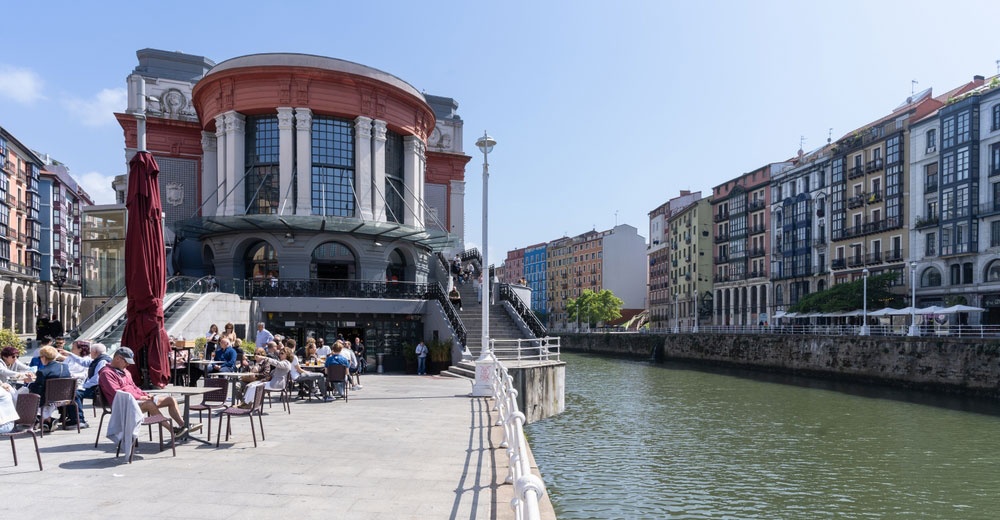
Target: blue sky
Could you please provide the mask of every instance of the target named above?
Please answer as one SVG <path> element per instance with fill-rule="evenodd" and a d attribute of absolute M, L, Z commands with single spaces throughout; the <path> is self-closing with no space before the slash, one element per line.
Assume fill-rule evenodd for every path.
<path fill-rule="evenodd" d="M 86 2 L 12 3 L 4 7 L 5 26 L 0 35 L 0 124 L 26 145 L 61 160 L 100 204 L 114 201 L 109 180 L 125 171 L 122 133 L 111 113 L 124 110 L 125 78 L 136 65 L 135 50 L 150 47 L 202 55 L 217 61 L 258 52 L 299 52 L 347 59 L 390 72 L 425 92 L 456 98 L 465 126 L 466 153 L 473 156 L 466 171 L 466 242 L 481 244 L 482 157 L 472 143 L 486 129 L 499 143 L 490 157 L 490 261 L 500 262 L 507 250 L 620 223 L 631 224 L 647 237 L 648 212 L 686 188 L 709 194 L 712 187 L 762 165 L 794 156 L 803 135 L 807 151 L 824 143 L 831 128 L 835 139 L 890 112 L 910 94 L 913 80 L 938 94 L 981 75 L 996 75 L 1000 53 L 996 27 L 1000 5 L 990 1 L 931 2 L 927 1 L 741 2 L 606 1 L 386 2 L 101 2 L 99 9 Z"/>

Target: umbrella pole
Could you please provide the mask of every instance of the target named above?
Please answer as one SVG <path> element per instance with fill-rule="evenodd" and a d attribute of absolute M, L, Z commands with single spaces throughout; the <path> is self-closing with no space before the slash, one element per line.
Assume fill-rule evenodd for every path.
<path fill-rule="evenodd" d="M 150 383 L 149 376 L 148 347 L 149 346 L 140 350 L 139 362 L 141 379 L 141 388 L 146 389 L 151 389 L 152 387 Z"/>

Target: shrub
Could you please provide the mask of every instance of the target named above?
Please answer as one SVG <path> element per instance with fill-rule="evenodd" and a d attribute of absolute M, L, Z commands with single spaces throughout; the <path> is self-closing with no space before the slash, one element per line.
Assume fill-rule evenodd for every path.
<path fill-rule="evenodd" d="M 0 348 L 9 346 L 13 346 L 18 349 L 19 356 L 24 355 L 25 351 L 25 342 L 10 329 L 0 329 Z"/>

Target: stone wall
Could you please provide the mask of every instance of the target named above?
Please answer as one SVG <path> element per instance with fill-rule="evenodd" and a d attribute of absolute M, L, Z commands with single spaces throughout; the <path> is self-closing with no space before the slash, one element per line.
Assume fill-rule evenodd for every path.
<path fill-rule="evenodd" d="M 508 370 L 513 380 L 513 386 L 518 392 L 517 400 L 519 409 L 525 416 L 526 424 L 560 413 L 565 410 L 565 376 L 566 366 L 565 362 L 550 362 L 552 363 L 508 364 Z"/>
<path fill-rule="evenodd" d="M 1000 340 L 985 338 L 821 336 L 728 334 L 699 333 L 662 335 L 632 334 L 562 334 L 562 349 L 569 351 L 599 353 L 633 358 L 662 360 L 682 360 L 805 375 L 810 375 L 980 396 L 1000 397 Z"/>

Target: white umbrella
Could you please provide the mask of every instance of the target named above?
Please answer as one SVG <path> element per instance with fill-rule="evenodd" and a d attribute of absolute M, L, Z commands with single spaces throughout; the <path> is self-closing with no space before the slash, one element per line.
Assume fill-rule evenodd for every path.
<path fill-rule="evenodd" d="M 897 312 L 897 309 L 891 308 L 885 308 L 872 312 L 868 312 L 868 316 L 877 316 L 896 315 L 893 313 Z"/>
<path fill-rule="evenodd" d="M 986 309 L 978 307 L 963 305 L 960 304 L 945 308 L 940 310 L 941 313 L 947 314 L 951 313 L 972 312 L 982 312 Z"/>

